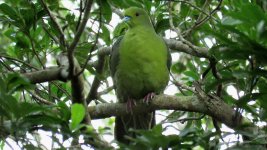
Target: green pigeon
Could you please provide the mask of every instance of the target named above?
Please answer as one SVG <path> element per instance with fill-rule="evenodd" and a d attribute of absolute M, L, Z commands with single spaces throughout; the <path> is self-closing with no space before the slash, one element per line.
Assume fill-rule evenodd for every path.
<path fill-rule="evenodd" d="M 155 94 L 162 93 L 169 81 L 169 73 L 171 62 L 171 57 L 167 45 L 161 37 L 157 35 L 148 15 L 145 10 L 135 7 L 130 7 L 124 11 L 124 17 L 123 21 L 129 26 L 124 36 L 119 37 L 113 46 L 110 58 L 110 69 L 113 80 L 116 93 L 119 102 L 123 103 L 127 103 L 127 108 L 131 109 L 137 100 L 143 99 L 147 101 L 151 100 Z M 120 142 L 129 143 L 127 137 L 136 137 L 135 133 L 130 131 L 129 128 L 147 130 L 152 128 L 155 124 L 155 113 L 153 112 L 135 115 L 133 112 L 120 117 L 116 117 L 115 124 L 115 139 Z"/>

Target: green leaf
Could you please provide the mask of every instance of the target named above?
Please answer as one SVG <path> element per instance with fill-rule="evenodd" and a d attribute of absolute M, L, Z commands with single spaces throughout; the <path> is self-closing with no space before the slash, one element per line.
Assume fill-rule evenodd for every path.
<path fill-rule="evenodd" d="M 59 111 L 59 115 L 61 116 L 62 120 L 65 120 L 66 121 L 70 119 L 71 115 L 71 113 L 67 105 L 63 102 L 59 102 L 57 106 L 57 110 Z"/>
<path fill-rule="evenodd" d="M 115 28 L 113 32 L 113 34 L 114 38 L 118 38 L 119 36 L 124 35 L 127 29 L 127 25 L 124 23 L 119 23 Z"/>
<path fill-rule="evenodd" d="M 7 93 L 7 89 L 6 84 L 3 78 L 0 76 L 0 98 L 1 96 L 1 95 Z"/>
<path fill-rule="evenodd" d="M 243 23 L 244 21 L 244 25 L 254 26 L 258 24 L 261 20 L 266 20 L 266 16 L 264 12 L 262 10 L 258 5 L 253 4 L 249 3 L 251 4 L 245 4 L 241 5 L 240 10 L 238 11 L 231 11 L 229 14 L 230 16 L 234 18 L 242 21 Z"/>
<path fill-rule="evenodd" d="M 170 145 L 172 145 L 171 147 L 175 145 L 179 144 L 179 137 L 176 135 L 174 135 L 166 136 L 161 133 L 165 130 L 162 127 L 162 125 L 156 125 L 150 131 L 144 130 L 134 130 L 134 132 L 139 133 L 136 139 L 132 139 L 132 140 L 134 144 L 130 145 L 129 149 L 158 149 L 162 148 L 164 149 L 170 147 Z"/>
<path fill-rule="evenodd" d="M 83 119 L 85 115 L 85 109 L 83 105 L 81 104 L 73 104 L 71 107 L 71 119 L 70 128 L 71 130 L 75 130 L 79 128 L 79 125 Z"/>
<path fill-rule="evenodd" d="M 29 39 L 25 36 L 26 35 L 20 32 L 19 32 L 17 33 L 16 34 L 16 47 L 24 49 L 29 49 L 30 45 L 30 43 Z"/>
<path fill-rule="evenodd" d="M 223 79 L 214 80 L 213 79 L 211 83 L 210 80 L 206 81 L 207 83 L 205 87 L 205 91 L 208 92 L 213 89 L 216 89 L 214 88 L 220 84 L 225 83 L 229 83 L 235 80 L 235 78 L 221 78 Z"/>
<path fill-rule="evenodd" d="M 171 66 L 171 70 L 174 74 L 175 73 L 179 74 L 186 70 L 186 66 L 182 63 L 180 62 L 178 62 L 174 64 Z"/>
<path fill-rule="evenodd" d="M 186 128 L 188 129 L 184 129 L 180 132 L 179 136 L 182 138 L 187 136 L 191 134 L 193 134 L 198 131 L 197 130 L 196 128 Z"/>
<path fill-rule="evenodd" d="M 19 17 L 16 11 L 14 10 L 16 9 L 14 9 L 5 3 L 1 4 L 0 5 L 0 11 L 2 11 L 2 13 L 6 15 L 10 18 L 14 20 L 18 20 Z"/>
<path fill-rule="evenodd" d="M 12 93 L 18 90 L 27 89 L 29 89 L 33 87 L 30 83 L 30 82 L 27 78 L 23 77 L 20 74 L 14 73 L 10 74 L 9 74 L 6 80 L 7 80 L 7 88 L 10 94 L 11 93 Z"/>
<path fill-rule="evenodd" d="M 0 116 L 4 116 L 9 119 L 12 120 L 14 120 L 16 117 L 18 113 L 17 114 L 18 107 L 18 103 L 16 99 L 12 96 L 10 95 L 6 95 L 6 93 L 1 93 L 0 104 Z"/>
<path fill-rule="evenodd" d="M 100 37 L 105 41 L 107 45 L 110 45 L 111 44 L 110 33 L 109 29 L 104 25 L 101 27 L 102 31 L 100 34 Z"/>
<path fill-rule="evenodd" d="M 168 29 L 170 28 L 169 19 L 164 19 L 160 20 L 156 23 L 155 28 L 156 32 L 158 33 L 163 32 Z"/>
<path fill-rule="evenodd" d="M 130 7 L 134 6 L 142 8 L 142 3 L 135 0 L 121 0 L 128 6 L 126 7 Z"/>
<path fill-rule="evenodd" d="M 226 17 L 222 19 L 222 24 L 225 25 L 238 25 L 244 23 L 242 21 L 235 19 L 231 17 L 227 17 L 229 16 Z"/>
<path fill-rule="evenodd" d="M 34 23 L 35 25 L 36 20 L 35 11 L 34 9 L 20 9 L 20 11 L 19 11 L 21 15 L 24 20 L 26 29 L 27 29 L 27 31 L 31 28 Z"/>
<path fill-rule="evenodd" d="M 108 0 L 101 0 L 100 3 L 101 10 L 99 11 L 102 11 L 102 14 L 107 24 L 108 23 L 111 21 L 112 13 L 111 7 L 107 1 Z"/>
<path fill-rule="evenodd" d="M 111 5 L 116 7 L 117 8 L 126 8 L 127 7 L 127 3 L 126 5 L 125 2 L 121 0 L 119 1 L 114 0 L 116 1 L 113 0 L 108 0 L 108 1 Z"/>
<path fill-rule="evenodd" d="M 191 71 L 185 71 L 184 74 L 185 75 L 191 78 L 191 80 L 198 80 L 199 79 L 199 75 L 195 72 Z"/>
<path fill-rule="evenodd" d="M 267 94 L 259 93 L 250 93 L 252 94 L 248 94 L 243 96 L 237 101 L 236 100 L 236 105 L 241 107 L 245 107 L 246 106 L 248 102 L 253 100 L 254 101 L 259 98 L 263 96 L 266 96 Z"/>

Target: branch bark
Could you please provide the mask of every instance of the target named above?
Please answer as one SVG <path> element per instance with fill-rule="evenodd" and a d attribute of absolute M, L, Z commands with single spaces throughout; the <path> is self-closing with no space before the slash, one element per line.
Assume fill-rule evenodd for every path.
<path fill-rule="evenodd" d="M 26 73 L 24 74 L 23 75 L 30 80 L 30 82 L 34 84 L 39 83 L 50 81 L 58 80 L 62 81 L 66 81 L 66 77 L 63 77 L 61 73 L 60 74 L 62 67 L 52 67 L 44 70 Z M 172 51 L 179 52 L 183 52 L 189 54 L 193 56 L 206 58 L 210 58 L 211 57 L 208 52 L 208 48 L 193 46 L 193 47 L 186 44 L 181 41 L 172 39 L 164 39 L 168 45 L 171 50 L 172 48 Z M 111 50 L 111 47 L 103 47 L 99 49 L 97 55 L 101 57 L 104 57 L 104 55 L 109 55 Z M 94 62 L 92 62 L 88 63 L 88 65 L 96 67 L 98 66 L 98 61 Z"/>
<path fill-rule="evenodd" d="M 57 31 L 59 32 L 59 36 L 58 38 L 60 42 L 61 48 L 63 48 L 65 51 L 66 45 L 64 35 L 64 33 L 58 22 L 57 22 L 55 17 L 52 13 L 49 8 L 44 1 L 45 0 L 41 0 L 41 2 L 43 6 L 50 18 L 52 22 L 55 26 Z"/>
<path fill-rule="evenodd" d="M 208 52 L 208 48 L 200 47 L 196 46 L 192 44 L 189 45 L 188 42 L 186 43 L 182 41 L 178 40 L 170 39 L 164 39 L 167 44 L 171 50 L 175 51 L 176 52 L 183 52 L 189 54 L 193 56 L 205 58 L 211 58 L 211 57 Z"/>
<path fill-rule="evenodd" d="M 149 105 L 145 105 L 140 102 L 133 108 L 133 113 L 136 114 L 154 111 L 155 110 L 176 110 L 194 112 L 202 113 L 210 116 L 223 123 L 229 127 L 235 129 L 240 129 L 238 128 L 244 125 L 247 125 L 246 131 L 251 131 L 256 132 L 253 124 L 244 118 L 236 122 L 236 113 L 233 108 L 232 108 L 221 100 L 213 99 L 202 99 L 196 96 L 180 96 L 158 95 L 153 99 Z M 122 103 L 104 103 L 106 104 L 101 104 L 94 106 L 88 106 L 88 110 L 93 120 L 94 119 L 98 119 L 110 117 L 115 116 L 120 116 L 125 115 L 131 113 L 126 111 L 126 104 Z M 212 108 L 206 105 L 207 104 L 203 101 L 207 101 L 212 104 Z"/>
<path fill-rule="evenodd" d="M 43 70 L 31 72 L 29 72 L 22 75 L 27 78 L 32 84 L 47 82 L 56 80 L 65 81 L 61 76 L 61 69 L 63 68 L 59 67 L 50 67 L 52 68 L 48 68 Z"/>
<path fill-rule="evenodd" d="M 101 81 L 99 75 L 101 75 L 103 72 L 105 60 L 105 56 L 103 55 L 98 55 L 98 62 L 96 68 L 96 74 L 93 81 L 90 91 L 86 99 L 87 103 L 87 105 L 88 103 L 89 105 L 92 100 L 97 99 L 97 91 L 101 83 Z"/>
<path fill-rule="evenodd" d="M 85 28 L 87 22 L 89 18 L 89 13 L 90 15 L 91 8 L 93 1 L 94 0 L 87 0 L 85 6 L 85 10 L 83 18 L 80 25 L 79 26 L 76 33 L 75 32 L 75 36 L 73 40 L 68 49 L 68 53 L 69 67 L 70 76 L 71 78 L 74 74 L 75 76 L 74 71 L 74 58 L 75 60 L 74 56 L 74 52 L 76 47 L 77 46 L 81 36 Z"/>

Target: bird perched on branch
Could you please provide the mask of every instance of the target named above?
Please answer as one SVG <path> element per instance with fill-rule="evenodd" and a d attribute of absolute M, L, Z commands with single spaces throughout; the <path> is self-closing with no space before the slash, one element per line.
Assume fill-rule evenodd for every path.
<path fill-rule="evenodd" d="M 125 35 L 117 39 L 112 48 L 110 59 L 110 65 L 111 75 L 113 79 L 114 85 L 119 102 L 127 102 L 127 108 L 130 112 L 136 100 L 143 99 L 148 102 L 152 99 L 154 95 L 163 92 L 169 80 L 169 73 L 171 62 L 171 57 L 167 46 L 162 38 L 156 33 L 148 15 L 145 10 L 135 7 L 131 7 L 125 10 L 124 15 L 125 16 L 123 20 L 128 26 L 128 30 L 126 31 Z M 133 112 L 120 117 L 116 117 L 115 124 L 115 137 L 119 142 L 128 143 L 127 136 L 132 137 L 136 137 L 135 133 L 129 131 L 130 128 L 135 129 L 142 129 L 147 130 L 153 127 L 155 123 L 155 116 L 154 112 L 135 115 Z"/>

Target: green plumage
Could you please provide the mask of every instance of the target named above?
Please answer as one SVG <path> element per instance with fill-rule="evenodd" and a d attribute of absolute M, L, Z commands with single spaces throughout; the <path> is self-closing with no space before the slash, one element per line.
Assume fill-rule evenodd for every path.
<path fill-rule="evenodd" d="M 130 99 L 138 100 L 145 97 L 148 93 L 161 93 L 165 88 L 169 80 L 169 71 L 171 59 L 168 49 L 163 39 L 157 35 L 146 12 L 142 9 L 134 7 L 126 9 L 124 14 L 127 20 L 126 22 L 129 28 L 124 36 L 118 39 L 113 46 L 110 61 L 111 74 L 114 82 L 116 92 L 119 102 L 126 102 Z M 128 131 L 129 128 L 138 129 L 150 129 L 154 125 L 155 121 L 154 112 L 138 115 L 127 115 L 123 117 L 116 117 L 115 136 L 118 141 L 127 142 L 124 137 L 126 135 L 134 137 L 134 135 Z"/>

